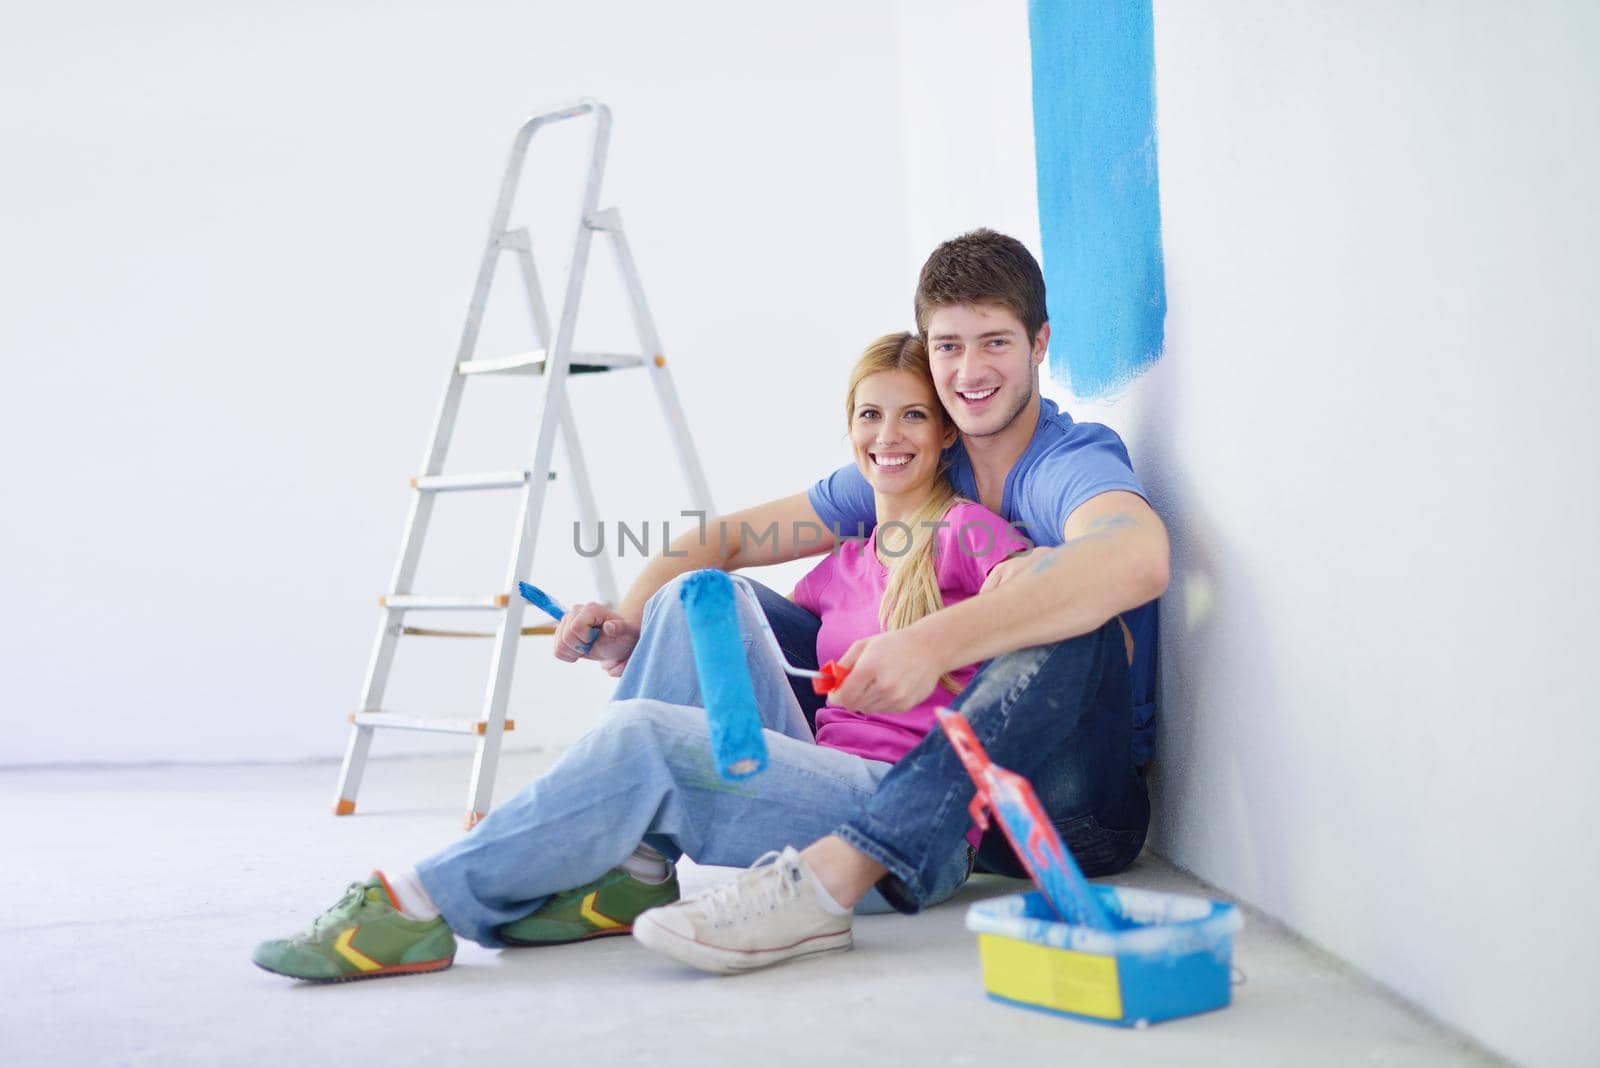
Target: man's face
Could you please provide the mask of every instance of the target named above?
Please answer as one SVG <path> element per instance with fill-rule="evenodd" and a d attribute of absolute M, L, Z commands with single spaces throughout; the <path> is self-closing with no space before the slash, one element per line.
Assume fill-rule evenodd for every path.
<path fill-rule="evenodd" d="M 979 438 L 997 434 L 1009 427 L 1027 407 L 1034 394 L 1037 368 L 1043 359 L 1048 340 L 1048 324 L 1042 327 L 1038 337 L 1031 345 L 1024 326 L 1008 309 L 994 305 L 944 305 L 933 310 L 928 321 L 928 342 L 935 385 L 940 398 L 963 434 Z"/>

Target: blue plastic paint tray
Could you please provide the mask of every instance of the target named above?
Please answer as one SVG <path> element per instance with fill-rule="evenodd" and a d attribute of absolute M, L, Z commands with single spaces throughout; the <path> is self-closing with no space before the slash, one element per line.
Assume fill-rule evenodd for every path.
<path fill-rule="evenodd" d="M 1107 930 L 1059 922 L 1043 896 L 1036 892 L 998 898 L 970 906 L 965 925 L 978 935 L 986 991 L 996 1000 L 1116 1026 L 1137 1026 L 1226 1007 L 1231 1001 L 1231 959 L 1233 934 L 1242 927 L 1242 916 L 1234 905 L 1202 898 L 1126 888 L 1095 886 L 1091 888 L 1119 929 Z"/>

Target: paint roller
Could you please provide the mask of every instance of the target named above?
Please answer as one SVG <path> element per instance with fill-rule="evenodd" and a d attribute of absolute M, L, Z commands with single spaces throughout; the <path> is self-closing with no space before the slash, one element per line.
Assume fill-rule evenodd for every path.
<path fill-rule="evenodd" d="M 831 660 L 817 672 L 788 663 L 748 580 L 732 577 L 719 570 L 709 569 L 689 574 L 679 589 L 689 629 L 703 701 L 707 712 L 711 747 L 720 775 L 733 780 L 748 778 L 766 768 L 767 752 L 733 599 L 735 582 L 750 603 L 765 638 L 781 666 L 788 674 L 812 679 L 813 689 L 820 694 L 832 691 L 849 673 Z"/>

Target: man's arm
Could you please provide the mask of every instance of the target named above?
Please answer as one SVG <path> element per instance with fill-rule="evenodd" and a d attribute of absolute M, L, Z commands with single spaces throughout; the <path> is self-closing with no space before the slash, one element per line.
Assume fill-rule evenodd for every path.
<path fill-rule="evenodd" d="M 833 698 L 846 707 L 879 711 L 905 710 L 925 698 L 944 672 L 1024 647 L 1048 644 L 1092 632 L 1114 616 L 1155 599 L 1166 589 L 1169 575 L 1169 547 L 1165 526 L 1140 496 L 1121 490 L 1098 494 L 1074 510 L 1063 526 L 1064 543 L 1000 565 L 1009 571 L 979 595 L 931 615 L 907 628 L 860 641 L 840 661 L 853 669 Z"/>
<path fill-rule="evenodd" d="M 675 539 L 663 553 L 651 559 L 614 611 L 595 603 L 574 604 L 555 631 L 555 656 L 568 662 L 584 658 L 598 660 L 613 674 L 620 673 L 638 639 L 645 604 L 660 589 L 678 575 L 705 568 L 733 571 L 746 567 L 780 563 L 824 553 L 835 545 L 834 533 L 821 520 L 804 492 L 711 520 Z M 586 640 L 595 627 L 601 630 L 592 643 Z"/>

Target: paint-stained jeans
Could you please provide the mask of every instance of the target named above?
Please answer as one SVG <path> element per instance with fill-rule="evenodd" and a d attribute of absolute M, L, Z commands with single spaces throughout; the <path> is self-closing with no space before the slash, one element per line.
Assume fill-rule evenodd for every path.
<path fill-rule="evenodd" d="M 1092 634 L 1050 645 L 1017 650 L 988 662 L 952 704 L 963 712 L 993 761 L 1029 779 L 1080 867 L 1090 876 L 1112 874 L 1131 863 L 1143 846 L 1149 820 L 1148 794 L 1132 759 L 1132 704 L 1126 653 L 1120 625 L 1114 619 Z M 930 903 L 939 868 L 936 859 L 970 828 L 967 806 L 976 791 L 943 731 L 934 731 L 892 768 L 863 812 L 846 821 L 836 833 L 890 870 L 876 888 L 893 907 L 913 913 Z M 991 828 L 980 845 L 979 865 L 984 870 L 1025 877 L 1025 872 L 997 828 Z"/>
<path fill-rule="evenodd" d="M 454 931 L 485 946 L 502 946 L 495 929 L 535 911 L 549 895 L 588 883 L 623 861 L 641 840 L 672 860 L 684 855 L 706 864 L 746 867 L 768 850 L 808 845 L 863 809 L 892 766 L 816 745 L 795 695 L 758 628 L 753 606 L 739 596 L 740 627 L 769 752 L 769 766 L 756 777 L 738 782 L 722 780 L 714 767 L 687 628 L 679 597 L 680 579 L 663 588 L 647 606 L 641 638 L 602 722 L 571 747 L 549 772 L 495 809 L 465 838 L 417 866 L 422 882 Z M 942 861 L 927 864 L 929 902 L 954 894 L 971 871 L 968 845 L 959 834 Z M 888 907 L 874 892 L 857 911 L 884 911 Z"/>
<path fill-rule="evenodd" d="M 1079 865 L 1091 876 L 1115 873 L 1130 864 L 1142 848 L 1149 823 L 1148 794 L 1132 758 L 1132 699 L 1121 626 L 1113 619 L 1095 633 L 1050 645 L 1015 651 L 988 662 L 953 704 L 964 713 L 994 762 L 1028 778 Z M 896 910 L 914 912 L 945 895 L 947 856 L 971 825 L 966 807 L 975 793 L 971 781 L 942 731 L 935 731 L 892 768 L 869 803 L 834 832 L 890 870 L 876 888 Z M 786 601 L 761 598 L 771 624 L 785 649 L 815 648 L 816 618 Z M 1026 873 L 997 826 L 981 839 L 977 869 L 1026 878 Z M 816 668 L 814 654 L 805 661 L 790 653 L 796 665 Z"/>

